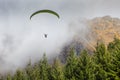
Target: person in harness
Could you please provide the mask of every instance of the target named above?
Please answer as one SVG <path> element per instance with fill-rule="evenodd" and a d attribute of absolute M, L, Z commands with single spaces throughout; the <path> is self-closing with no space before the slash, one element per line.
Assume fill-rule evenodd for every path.
<path fill-rule="evenodd" d="M 49 34 L 44 34 L 44 37 L 47 38 L 47 35 Z"/>

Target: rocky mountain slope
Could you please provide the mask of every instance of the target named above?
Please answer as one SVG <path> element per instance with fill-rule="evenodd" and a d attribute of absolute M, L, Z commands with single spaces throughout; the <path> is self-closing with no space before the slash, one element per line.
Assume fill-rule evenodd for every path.
<path fill-rule="evenodd" d="M 79 38 L 76 38 L 81 35 L 78 35 L 74 37 L 73 41 L 64 47 L 63 50 L 60 55 L 63 61 L 66 59 L 64 59 L 68 54 L 66 53 L 69 53 L 70 49 L 73 48 L 74 48 L 77 54 L 79 54 L 82 49 L 86 49 L 90 52 L 94 51 L 95 50 L 95 46 L 98 45 L 96 44 L 101 42 L 104 43 L 106 45 L 107 45 L 114 40 L 115 37 L 119 39 L 120 39 L 120 19 L 116 18 L 113 18 L 109 16 L 105 16 L 103 17 L 99 17 L 89 20 L 86 21 L 87 26 L 89 27 L 90 31 L 87 35 L 86 33 L 86 37 L 85 37 L 87 41 L 88 42 L 84 44 Z M 65 57 L 62 57 L 63 56 Z"/>
<path fill-rule="evenodd" d="M 117 37 L 115 38 L 120 38 L 120 19 L 116 18 L 113 18 L 109 16 L 103 16 L 105 17 L 101 17 L 95 18 L 93 19 L 88 21 L 88 25 L 89 25 L 92 31 L 92 34 L 96 40 L 96 42 L 95 43 L 99 41 L 101 41 L 107 45 L 109 42 L 113 41 L 114 38 Z"/>

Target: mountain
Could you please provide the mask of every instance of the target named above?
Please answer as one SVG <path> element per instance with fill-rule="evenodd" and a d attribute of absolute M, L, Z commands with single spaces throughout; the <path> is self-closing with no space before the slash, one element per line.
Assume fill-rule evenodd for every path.
<path fill-rule="evenodd" d="M 92 19 L 88 21 L 88 25 L 89 25 L 92 31 L 92 37 L 93 35 L 96 40 L 96 42 L 95 43 L 99 41 L 101 41 L 107 45 L 109 45 L 107 44 L 113 41 L 115 37 L 120 39 L 120 19 L 116 18 L 113 18 L 109 16 L 105 16 L 103 17 L 99 17 Z"/>
<path fill-rule="evenodd" d="M 80 39 L 79 39 L 80 37 L 78 36 L 82 36 L 80 34 L 74 37 L 73 41 L 72 41 L 64 47 L 60 55 L 61 60 L 64 62 L 66 59 L 71 48 L 74 48 L 76 52 L 76 54 L 79 54 L 81 50 L 85 49 L 89 51 L 91 54 L 94 51 L 97 44 L 97 43 L 101 43 L 101 42 L 105 44 L 106 46 L 116 38 L 120 39 L 120 19 L 118 18 L 113 18 L 109 16 L 106 16 L 102 17 L 98 17 L 88 20 L 86 20 L 85 24 L 87 25 L 89 29 L 89 33 L 87 35 L 86 33 L 85 39 L 85 43 Z"/>

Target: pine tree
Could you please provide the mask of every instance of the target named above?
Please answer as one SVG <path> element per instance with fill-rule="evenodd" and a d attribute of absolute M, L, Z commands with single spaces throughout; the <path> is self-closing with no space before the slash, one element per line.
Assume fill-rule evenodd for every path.
<path fill-rule="evenodd" d="M 95 75 L 96 80 L 107 80 L 105 79 L 111 80 L 115 78 L 115 76 L 116 76 L 114 71 L 110 69 L 112 68 L 111 67 L 115 66 L 113 65 L 112 65 L 111 61 L 112 61 L 111 57 L 113 57 L 111 55 L 106 48 L 104 44 L 100 43 L 102 44 L 99 44 L 96 48 L 96 50 L 94 55 L 95 69 L 94 73 Z"/>
<path fill-rule="evenodd" d="M 50 73 L 52 74 L 50 74 L 51 76 L 51 80 L 64 80 L 64 79 L 63 66 L 58 58 L 57 57 L 54 61 L 54 64 L 52 65 Z"/>
<path fill-rule="evenodd" d="M 76 80 L 94 80 L 93 68 L 94 68 L 93 64 L 91 60 L 91 56 L 88 54 L 86 50 L 83 50 L 80 54 L 79 58 L 78 62 L 79 60 L 77 67 L 76 66 L 77 73 L 75 74 L 77 78 Z"/>
<path fill-rule="evenodd" d="M 33 73 L 33 68 L 31 64 L 31 60 L 30 60 L 26 68 L 25 69 L 26 76 L 28 80 L 34 80 Z"/>
<path fill-rule="evenodd" d="M 78 60 L 75 54 L 73 48 L 70 52 L 69 57 L 68 55 L 67 61 L 65 67 L 65 71 L 64 69 L 65 73 L 65 77 L 66 79 L 64 80 L 76 80 L 76 76 L 75 75 L 77 71 L 76 70 L 77 65 L 78 61 Z"/>
<path fill-rule="evenodd" d="M 13 80 L 27 80 L 25 75 L 23 74 L 25 73 L 20 70 L 17 70 L 16 74 L 14 75 Z"/>
<path fill-rule="evenodd" d="M 48 74 L 49 68 L 49 64 L 48 64 L 46 55 L 44 53 L 43 58 L 43 59 L 40 63 L 40 79 L 43 80 L 49 80 L 49 72 Z"/>
<path fill-rule="evenodd" d="M 40 70 L 38 64 L 36 64 L 32 67 L 32 71 L 31 74 L 32 78 L 29 80 L 33 79 L 31 80 L 40 80 Z"/>
<path fill-rule="evenodd" d="M 117 76 L 116 79 L 120 79 L 120 40 L 116 38 L 115 38 L 113 42 L 112 42 L 108 45 L 108 49 L 112 56 L 112 63 L 114 66 L 112 68 L 113 71 L 115 71 Z"/>
<path fill-rule="evenodd" d="M 7 78 L 6 80 L 12 80 L 12 76 L 9 74 L 8 73 Z"/>

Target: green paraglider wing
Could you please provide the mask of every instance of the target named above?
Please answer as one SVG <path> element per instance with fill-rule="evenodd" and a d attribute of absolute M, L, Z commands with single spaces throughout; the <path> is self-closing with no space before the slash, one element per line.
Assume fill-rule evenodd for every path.
<path fill-rule="evenodd" d="M 59 18 L 61 17 L 55 12 L 51 10 L 43 9 L 45 10 L 41 10 L 34 12 L 30 17 L 30 21 L 32 17 L 37 14 L 42 13 L 49 13 L 54 15 L 58 17 Z"/>

